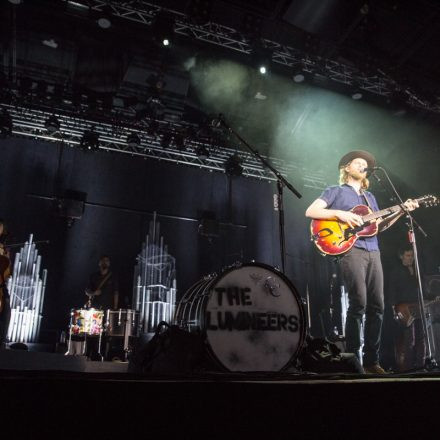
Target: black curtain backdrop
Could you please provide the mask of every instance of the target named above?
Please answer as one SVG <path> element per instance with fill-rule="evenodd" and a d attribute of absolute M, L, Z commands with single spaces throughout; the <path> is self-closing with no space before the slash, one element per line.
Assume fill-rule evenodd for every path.
<path fill-rule="evenodd" d="M 195 282 L 208 273 L 217 272 L 234 262 L 255 260 L 275 267 L 280 265 L 278 234 L 278 214 L 273 208 L 274 183 L 243 177 L 229 177 L 224 174 L 156 160 L 148 160 L 118 153 L 86 152 L 60 144 L 13 138 L 0 141 L 0 216 L 6 219 L 10 229 L 10 242 L 25 241 L 31 232 L 36 240 L 50 240 L 50 244 L 38 246 L 42 259 L 42 267 L 49 269 L 44 306 L 43 330 L 52 333 L 67 328 L 70 309 L 85 304 L 84 290 L 90 273 L 96 270 L 99 256 L 106 253 L 111 257 L 114 270 L 119 274 L 124 307 L 131 307 L 133 272 L 136 259 L 155 211 L 170 254 L 176 258 L 178 298 Z M 303 196 L 301 200 L 285 192 L 287 257 L 286 273 L 304 299 L 308 291 L 310 299 L 313 335 L 320 337 L 330 324 L 319 313 L 328 311 L 331 274 L 337 273 L 337 267 L 333 261 L 318 254 L 309 239 L 309 222 L 304 216 L 305 209 L 320 193 L 319 189 L 303 188 L 301 176 L 289 176 Z M 420 243 L 422 267 L 426 273 L 434 273 L 439 267 L 439 235 L 433 217 L 439 213 L 435 211 L 421 211 L 418 216 L 431 238 Z M 62 195 L 66 189 L 87 193 L 84 215 L 69 228 L 65 219 L 56 214 L 53 198 Z M 396 250 L 406 238 L 404 221 L 380 237 L 385 273 L 397 263 Z M 220 223 L 220 237 L 209 239 L 198 234 L 199 219 L 204 211 L 211 211 Z M 391 206 L 387 193 L 376 186 L 375 191 L 381 206 Z M 392 349 L 392 325 L 386 324 L 384 338 L 389 354 Z"/>

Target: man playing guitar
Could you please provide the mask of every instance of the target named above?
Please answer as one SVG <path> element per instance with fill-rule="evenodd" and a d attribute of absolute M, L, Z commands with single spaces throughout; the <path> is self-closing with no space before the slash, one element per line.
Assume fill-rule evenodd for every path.
<path fill-rule="evenodd" d="M 362 321 L 365 314 L 363 357 L 363 364 L 366 373 L 381 374 L 385 373 L 379 362 L 380 340 L 384 306 L 383 283 L 383 273 L 377 235 L 359 237 L 351 249 L 340 257 L 339 261 L 342 275 L 349 297 L 349 307 L 347 312 L 345 333 L 346 339 L 346 351 L 355 353 L 360 358 L 361 335 Z M 376 162 L 374 157 L 371 153 L 361 150 L 356 150 L 348 153 L 342 157 L 339 163 L 340 176 L 339 181 L 340 185 L 328 187 L 306 210 L 306 216 L 313 219 L 327 219 L 338 220 L 346 224 L 351 228 L 363 226 L 363 218 L 359 215 L 349 211 L 357 205 L 366 205 L 373 211 L 379 211 L 377 203 L 373 194 L 367 191 L 369 185 L 366 168 L 373 168 Z M 385 230 L 398 220 L 404 213 L 403 208 L 383 218 L 374 219 L 380 231 Z M 406 209 L 410 211 L 419 206 L 416 201 L 409 200 L 404 203 Z"/>

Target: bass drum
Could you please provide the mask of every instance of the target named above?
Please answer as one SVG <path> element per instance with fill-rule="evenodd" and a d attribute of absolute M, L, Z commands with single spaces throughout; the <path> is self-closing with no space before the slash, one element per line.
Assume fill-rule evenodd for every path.
<path fill-rule="evenodd" d="M 187 291 L 178 305 L 175 317 L 176 324 L 190 332 L 202 332 L 209 354 L 221 368 L 230 371 L 280 371 L 286 368 L 295 360 L 303 345 L 306 331 L 304 311 L 299 294 L 291 282 L 283 274 L 271 267 L 260 263 L 250 263 L 230 268 L 219 275 L 206 277 L 199 281 Z"/>

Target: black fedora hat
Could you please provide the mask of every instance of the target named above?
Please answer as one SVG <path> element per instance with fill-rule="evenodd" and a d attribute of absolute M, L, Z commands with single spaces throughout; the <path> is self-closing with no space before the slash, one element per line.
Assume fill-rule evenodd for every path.
<path fill-rule="evenodd" d="M 366 151 L 362 150 L 355 150 L 346 154 L 340 159 L 338 167 L 339 168 L 345 167 L 347 165 L 353 160 L 357 158 L 361 158 L 365 160 L 367 163 L 369 168 L 373 168 L 376 164 L 376 160 L 374 156 L 370 153 Z"/>

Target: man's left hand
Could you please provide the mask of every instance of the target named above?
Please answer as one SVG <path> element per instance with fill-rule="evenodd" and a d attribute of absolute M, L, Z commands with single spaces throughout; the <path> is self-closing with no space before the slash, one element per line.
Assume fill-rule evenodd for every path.
<path fill-rule="evenodd" d="M 408 211 L 412 211 L 419 207 L 417 200 L 408 199 L 408 200 L 404 202 L 404 205 Z"/>

